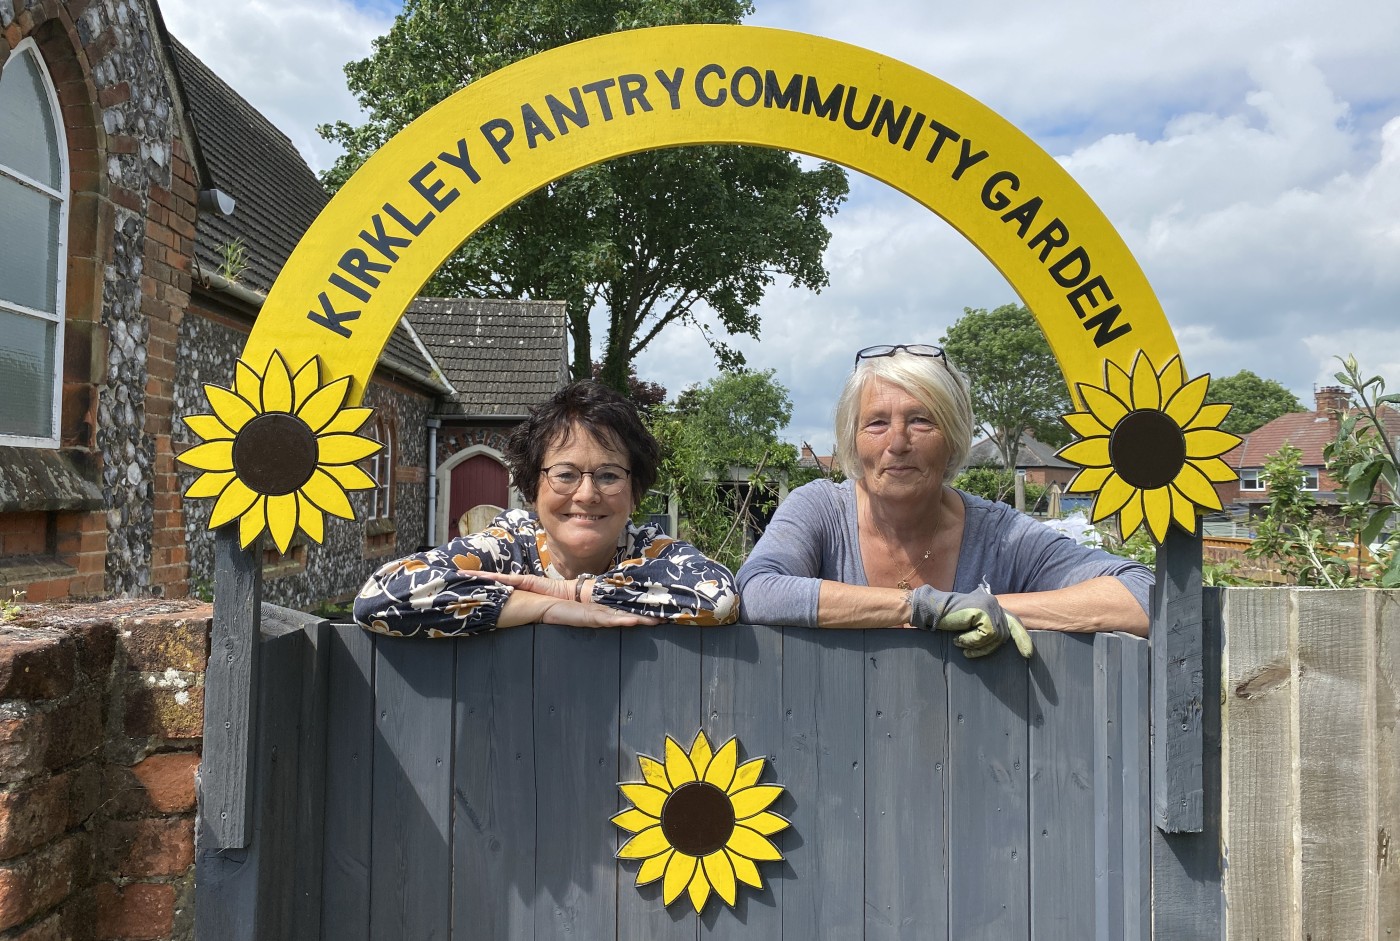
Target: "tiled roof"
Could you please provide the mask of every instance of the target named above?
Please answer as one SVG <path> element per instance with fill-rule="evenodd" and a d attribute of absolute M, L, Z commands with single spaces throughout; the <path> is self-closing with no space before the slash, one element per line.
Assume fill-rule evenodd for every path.
<path fill-rule="evenodd" d="M 1026 431 L 1021 437 L 1019 449 L 1017 453 L 1017 468 L 1022 469 L 1038 467 L 1061 468 L 1071 468 L 1075 466 L 1055 456 L 1056 448 L 1039 441 Z M 966 464 L 970 466 L 987 465 L 1001 465 L 1001 455 L 994 440 L 988 438 L 975 442 L 970 451 Z"/>
<path fill-rule="evenodd" d="M 1290 444 L 1301 451 L 1300 463 L 1304 466 L 1320 467 L 1324 464 L 1323 447 L 1335 438 L 1338 424 L 1327 411 L 1312 411 L 1287 414 L 1274 420 L 1245 436 L 1240 444 L 1221 458 L 1234 469 L 1263 468 L 1269 457 L 1278 452 L 1283 445 Z M 1400 437 L 1400 412 L 1383 406 L 1383 419 L 1391 435 Z"/>
<path fill-rule="evenodd" d="M 197 221 L 195 255 L 202 269 L 218 272 L 223 261 L 221 248 L 241 238 L 248 267 L 239 277 L 241 284 L 265 295 L 302 235 L 328 201 L 328 195 L 290 140 L 172 36 L 170 47 L 202 157 L 212 179 L 203 182 L 235 198 L 234 214 L 226 217 L 211 211 L 200 211 Z"/>
<path fill-rule="evenodd" d="M 444 417 L 520 417 L 568 382 L 566 304 L 562 301 L 420 298 L 409 304 L 408 315 L 416 332 L 457 393 L 442 400 L 438 414 Z"/>

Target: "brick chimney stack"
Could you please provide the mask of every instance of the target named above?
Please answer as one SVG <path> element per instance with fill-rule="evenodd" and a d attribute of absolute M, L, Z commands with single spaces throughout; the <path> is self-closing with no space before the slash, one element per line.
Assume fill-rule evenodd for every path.
<path fill-rule="evenodd" d="M 1350 407 L 1350 397 L 1346 390 L 1339 386 L 1325 386 L 1315 390 L 1316 411 L 1329 414 L 1343 412 Z"/>

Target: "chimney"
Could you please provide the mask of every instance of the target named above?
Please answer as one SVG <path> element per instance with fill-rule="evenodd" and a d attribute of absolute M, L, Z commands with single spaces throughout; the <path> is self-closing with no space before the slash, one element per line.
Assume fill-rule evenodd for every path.
<path fill-rule="evenodd" d="M 1345 412 L 1350 406 L 1350 394 L 1340 386 L 1325 386 L 1315 390 L 1316 412 L 1330 414 Z"/>

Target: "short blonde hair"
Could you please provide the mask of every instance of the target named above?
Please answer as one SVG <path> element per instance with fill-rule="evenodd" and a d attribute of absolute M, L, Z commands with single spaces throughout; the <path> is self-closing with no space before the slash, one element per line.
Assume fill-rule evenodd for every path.
<path fill-rule="evenodd" d="M 847 477 L 859 480 L 863 474 L 856 448 L 857 424 L 859 420 L 861 400 L 866 386 L 873 380 L 880 380 L 897 387 L 916 398 L 926 408 L 948 443 L 949 459 L 944 474 L 944 483 L 951 481 L 962 469 L 971 447 L 974 422 L 967 379 L 943 357 L 922 356 L 900 351 L 892 355 L 861 359 L 847 380 L 838 400 L 835 417 L 836 458 Z"/>

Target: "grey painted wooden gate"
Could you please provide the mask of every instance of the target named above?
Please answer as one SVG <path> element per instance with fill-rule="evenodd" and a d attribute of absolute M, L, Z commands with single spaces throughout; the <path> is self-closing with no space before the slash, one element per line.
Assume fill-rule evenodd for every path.
<path fill-rule="evenodd" d="M 1036 634 L 1037 656 L 1029 665 L 1007 649 L 983 661 L 968 661 L 941 635 L 905 630 L 852 631 L 749 627 L 598 630 L 534 627 L 445 642 L 373 637 L 354 627 L 319 624 L 264 638 L 251 847 L 201 855 L 197 909 L 201 938 L 448 939 L 652 939 L 704 937 L 766 939 L 1137 939 L 1151 936 L 1152 848 L 1148 742 L 1149 650 L 1146 642 L 1126 635 Z M 776 807 L 793 825 L 776 836 L 786 860 L 761 864 L 765 890 L 743 888 L 732 911 L 714 897 L 698 918 L 682 898 L 665 909 L 658 884 L 635 889 L 636 864 L 612 858 L 624 835 L 608 819 L 625 805 L 616 782 L 639 779 L 636 753 L 660 754 L 666 733 L 687 744 L 702 726 L 716 744 L 736 734 L 747 757 L 769 756 L 765 778 L 788 789 Z"/>

